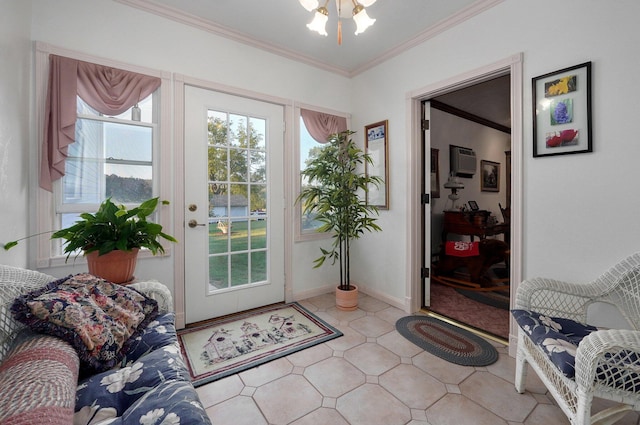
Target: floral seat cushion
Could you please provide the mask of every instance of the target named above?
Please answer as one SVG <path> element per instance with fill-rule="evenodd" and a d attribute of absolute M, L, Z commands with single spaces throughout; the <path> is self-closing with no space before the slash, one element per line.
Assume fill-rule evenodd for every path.
<path fill-rule="evenodd" d="M 79 382 L 76 395 L 76 412 L 74 416 L 74 424 L 93 424 L 103 420 L 111 424 L 158 424 L 162 423 L 201 424 L 210 423 L 206 413 L 199 400 L 196 392 L 190 382 L 190 377 L 181 355 L 174 325 L 174 313 L 168 313 L 159 316 L 139 335 L 133 341 L 121 367 L 91 376 Z"/>
<path fill-rule="evenodd" d="M 573 379 L 575 375 L 575 358 L 577 347 L 581 340 L 592 332 L 598 330 L 596 327 L 579 323 L 569 319 L 546 316 L 533 311 L 513 309 L 512 313 L 521 329 L 528 335 L 532 342 L 541 348 L 555 366 L 567 377 Z"/>

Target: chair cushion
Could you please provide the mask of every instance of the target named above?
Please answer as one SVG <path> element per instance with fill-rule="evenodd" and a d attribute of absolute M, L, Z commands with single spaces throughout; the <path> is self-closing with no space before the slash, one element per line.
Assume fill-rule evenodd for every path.
<path fill-rule="evenodd" d="M 117 365 L 127 351 L 130 338 L 135 336 L 150 322 L 157 316 L 157 302 L 134 290 L 85 273 L 67 277 L 53 282 L 42 288 L 16 298 L 11 308 L 14 317 L 35 331 L 56 336 L 70 343 L 77 350 L 81 363 L 81 372 L 93 373 L 110 369 Z"/>
<path fill-rule="evenodd" d="M 596 327 L 580 323 L 569 319 L 546 316 L 532 311 L 515 309 L 511 312 L 521 329 L 528 335 L 532 342 L 541 348 L 555 366 L 567 377 L 573 379 L 575 375 L 575 358 L 577 347 L 581 340 L 592 332 L 597 331 Z"/>

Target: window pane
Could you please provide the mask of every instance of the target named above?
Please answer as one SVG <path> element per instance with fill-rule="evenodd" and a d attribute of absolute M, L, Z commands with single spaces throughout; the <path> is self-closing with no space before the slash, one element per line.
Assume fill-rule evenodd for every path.
<path fill-rule="evenodd" d="M 267 258 L 266 251 L 260 251 L 258 252 L 252 252 L 251 257 L 251 282 L 254 283 L 264 281 L 267 279 L 267 272 L 266 274 L 267 266 L 266 262 Z"/>
<path fill-rule="evenodd" d="M 319 151 L 324 145 L 316 141 L 311 136 L 305 126 L 302 118 L 300 118 L 300 171 L 306 169 L 307 161 L 317 155 Z M 318 227 L 322 224 L 315 219 L 315 215 L 312 211 L 301 215 L 301 226 L 302 232 L 308 233 L 315 232 Z M 301 182 L 301 188 L 303 188 L 307 181 L 303 180 Z M 301 204 L 299 208 L 304 209 Z"/>
<path fill-rule="evenodd" d="M 265 145 L 266 138 L 266 119 L 252 118 L 249 119 L 249 124 L 251 131 L 251 140 L 250 147 L 253 149 L 266 150 L 266 143 Z"/>
<path fill-rule="evenodd" d="M 230 129 L 229 140 L 230 146 L 241 147 L 247 148 L 247 117 L 238 115 L 230 114 L 229 118 L 231 123 L 229 123 Z"/>
<path fill-rule="evenodd" d="M 227 138 L 228 131 L 227 114 L 223 112 L 208 110 L 208 142 L 210 145 L 221 146 L 227 146 L 228 141 Z"/>
<path fill-rule="evenodd" d="M 248 156 L 247 158 L 248 151 L 244 149 L 229 149 L 230 163 L 230 180 L 236 182 L 247 182 L 248 162 Z"/>
<path fill-rule="evenodd" d="M 228 287 L 228 269 L 227 256 L 214 256 L 209 258 L 209 280 L 210 286 L 212 286 L 216 289 L 222 289 Z"/>
<path fill-rule="evenodd" d="M 250 177 L 252 182 L 266 183 L 266 153 L 261 151 L 250 151 L 250 173 L 251 173 Z"/>
<path fill-rule="evenodd" d="M 227 148 L 209 147 L 208 150 L 208 172 L 210 181 L 223 181 L 227 180 L 227 160 L 228 152 Z"/>
<path fill-rule="evenodd" d="M 242 285 L 249 283 L 248 270 L 248 253 L 243 253 L 241 254 L 235 254 L 231 255 L 231 286 L 235 286 Z"/>
<path fill-rule="evenodd" d="M 69 157 L 66 163 L 66 174 L 62 179 L 63 190 L 62 199 L 64 204 L 96 204 L 101 202 L 107 197 L 112 197 L 114 201 L 124 203 L 139 203 L 153 196 L 153 168 L 152 164 L 153 154 L 153 128 L 123 123 L 115 123 L 86 119 L 78 119 L 76 126 L 76 141 L 69 146 Z"/>
<path fill-rule="evenodd" d="M 266 220 L 262 219 L 253 219 L 250 221 L 251 243 L 251 249 L 265 249 L 267 245 L 267 231 Z"/>

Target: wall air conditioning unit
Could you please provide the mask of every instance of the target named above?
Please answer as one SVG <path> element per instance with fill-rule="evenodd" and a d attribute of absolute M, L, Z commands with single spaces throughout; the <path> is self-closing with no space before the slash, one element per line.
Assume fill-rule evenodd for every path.
<path fill-rule="evenodd" d="M 475 153 L 472 149 L 450 145 L 450 171 L 457 176 L 466 176 L 470 177 L 476 173 L 477 162 Z"/>

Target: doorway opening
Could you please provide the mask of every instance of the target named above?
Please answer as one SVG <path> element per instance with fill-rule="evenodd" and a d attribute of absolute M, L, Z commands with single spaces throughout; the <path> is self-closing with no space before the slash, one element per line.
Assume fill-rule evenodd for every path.
<path fill-rule="evenodd" d="M 442 243 L 445 201 L 450 201 L 446 208 L 451 209 L 450 186 L 445 187 L 450 171 L 450 145 L 471 148 L 477 156 L 477 166 L 471 178 L 460 176 L 466 189 L 460 189 L 458 202 L 468 211 L 476 208 L 484 211 L 487 219 L 492 215 L 497 222 L 504 223 L 502 209 L 510 211 L 508 231 L 498 235 L 484 235 L 482 239 L 497 239 L 504 243 L 505 235 L 509 242 L 507 270 L 498 271 L 507 275 L 508 286 L 503 331 L 500 339 L 511 342 L 514 325 L 508 314 L 513 295 L 521 278 L 521 267 L 522 145 L 522 55 L 518 54 L 499 62 L 427 87 L 411 94 L 413 147 L 412 154 L 417 158 L 410 176 L 412 196 L 410 200 L 411 216 L 410 232 L 415 231 L 409 238 L 412 251 L 410 267 L 412 306 L 416 310 L 430 310 L 434 307 L 432 261 L 434 255 L 439 254 Z M 465 134 L 460 124 L 452 124 L 445 122 L 467 102 L 480 110 L 493 107 L 491 103 L 481 106 L 487 100 L 480 96 L 462 96 L 467 91 L 483 85 L 496 83 L 506 79 L 508 89 L 503 100 L 508 106 L 509 123 L 497 123 L 510 130 L 511 135 L 484 123 L 473 122 L 472 126 L 478 126 L 475 131 Z M 472 139 L 486 139 L 491 132 L 504 134 L 502 146 L 489 148 L 471 145 Z M 439 149 L 439 182 L 436 178 L 436 190 L 432 187 L 431 148 Z M 495 180 L 482 181 L 482 170 L 486 165 L 500 180 L 498 184 Z M 438 120 L 443 120 L 446 130 L 439 135 L 443 140 L 439 142 L 431 137 L 438 129 Z M 481 319 L 465 319 L 470 328 L 482 328 Z M 440 102 L 433 118 L 429 115 L 435 108 L 422 106 L 429 101 Z M 432 225 L 432 216 L 439 216 L 440 222 Z M 454 118 L 470 122 L 469 117 L 461 118 Z M 442 107 L 442 103 L 448 104 L 451 108 Z M 469 113 L 481 117 L 480 113 Z"/>

